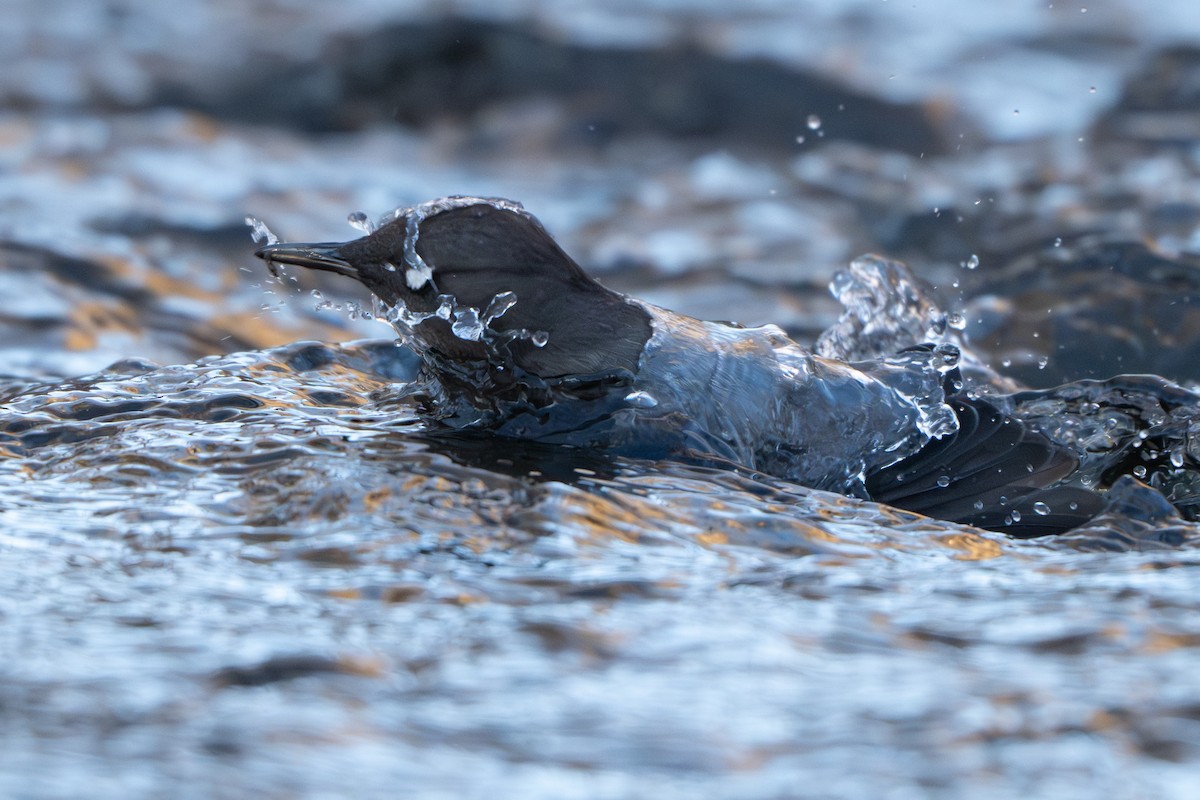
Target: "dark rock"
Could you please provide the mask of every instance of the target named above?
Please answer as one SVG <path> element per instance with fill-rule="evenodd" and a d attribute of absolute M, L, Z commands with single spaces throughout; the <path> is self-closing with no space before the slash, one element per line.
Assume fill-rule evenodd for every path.
<path fill-rule="evenodd" d="M 306 64 L 287 63 L 244 72 L 245 84 L 210 96 L 182 87 L 163 87 L 158 101 L 197 107 L 216 116 L 321 131 L 352 129 L 390 118 L 414 127 L 471 116 L 497 104 L 533 97 L 553 97 L 565 103 L 573 130 L 596 130 L 599 143 L 623 133 L 657 131 L 675 137 L 707 137 L 787 152 L 794 151 L 796 136 L 808 132 L 808 115 L 819 115 L 823 137 L 808 136 L 813 143 L 843 139 L 914 153 L 936 153 L 946 149 L 929 115 L 920 105 L 891 103 L 837 83 L 826 77 L 765 59 L 728 59 L 688 45 L 651 49 L 585 46 L 544 36 L 517 25 L 455 19 L 435 22 L 395 25 L 335 44 Z"/>

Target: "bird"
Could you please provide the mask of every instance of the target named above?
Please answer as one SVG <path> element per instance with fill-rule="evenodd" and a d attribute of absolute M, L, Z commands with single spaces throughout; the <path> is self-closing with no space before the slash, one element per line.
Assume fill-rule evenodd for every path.
<path fill-rule="evenodd" d="M 1059 533 L 1086 523 L 1105 507 L 1102 493 L 1069 481 L 1080 465 L 1079 449 L 1054 439 L 987 397 L 967 393 L 943 350 L 927 343 L 873 362 L 849 363 L 814 355 L 773 325 L 750 328 L 695 319 L 613 291 L 587 274 L 520 203 L 500 198 L 452 196 L 400 209 L 363 237 L 346 242 L 300 243 L 270 241 L 254 252 L 273 270 L 289 265 L 331 272 L 357 280 L 376 296 L 402 337 L 421 357 L 422 371 L 417 383 L 421 412 L 432 426 L 622 454 L 733 465 L 816 488 L 835 491 L 941 519 L 999 531 L 1021 539 Z"/>

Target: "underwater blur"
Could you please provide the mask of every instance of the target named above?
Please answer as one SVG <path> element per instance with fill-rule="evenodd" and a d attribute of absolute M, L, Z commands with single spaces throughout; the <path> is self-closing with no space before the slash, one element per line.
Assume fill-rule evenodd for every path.
<path fill-rule="evenodd" d="M 0 281 L 6 295 L 0 356 L 0 795 L 16 798 L 119 797 L 941 798 L 1194 798 L 1200 790 L 1200 524 L 1200 20 L 1186 0 L 1084 4 L 809 0 L 454 3 L 266 0 L 146 4 L 128 0 L 11 0 L 0 38 L 10 63 L 0 75 Z M 987 390 L 1003 412 L 1081 450 L 1080 481 L 1105 489 L 1103 510 L 1070 533 L 1034 539 L 972 527 L 833 492 L 812 475 L 752 465 L 659 457 L 434 430 L 416 395 L 422 360 L 391 328 L 420 322 L 381 310 L 363 286 L 327 272 L 265 269 L 251 236 L 326 242 L 358 238 L 386 211 L 450 195 L 518 198 L 603 286 L 694 318 L 727 320 L 837 362 L 887 359 L 908 347 L 919 399 L 948 376 Z M 484 309 L 445 309 L 464 342 L 522 311 L 520 291 Z M 832 425 L 797 422 L 833 464 L 850 445 Z M 628 405 L 649 410 L 677 385 L 666 380 L 621 394 Z M 917 399 L 912 429 L 936 435 L 944 404 Z M 522 342 L 552 350 L 553 334 L 527 327 Z"/>

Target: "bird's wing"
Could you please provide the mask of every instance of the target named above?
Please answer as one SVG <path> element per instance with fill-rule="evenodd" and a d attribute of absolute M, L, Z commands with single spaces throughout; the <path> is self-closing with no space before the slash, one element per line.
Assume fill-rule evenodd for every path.
<path fill-rule="evenodd" d="M 1076 453 L 1052 441 L 1017 418 L 1007 416 L 985 400 L 961 395 L 947 399 L 959 420 L 957 432 L 932 441 L 917 454 L 867 476 L 867 492 L 877 501 L 926 515 L 999 531 L 1022 538 L 1059 533 L 1085 523 L 1101 510 L 1103 502 L 1099 494 L 1077 487 L 1057 484 L 1079 466 Z"/>

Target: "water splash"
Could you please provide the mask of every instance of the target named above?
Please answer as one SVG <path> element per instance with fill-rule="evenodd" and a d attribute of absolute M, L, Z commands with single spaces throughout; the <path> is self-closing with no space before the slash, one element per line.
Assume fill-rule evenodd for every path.
<path fill-rule="evenodd" d="M 451 318 L 456 306 L 456 299 L 450 295 L 444 294 L 437 297 L 438 304 L 433 310 L 426 312 L 415 311 L 410 309 L 402 302 L 386 308 L 383 315 L 383 319 L 392 325 L 405 343 L 420 345 L 420 340 L 416 338 L 415 327 L 426 321 L 435 318 L 446 320 Z"/>
<path fill-rule="evenodd" d="M 947 327 L 956 327 L 929 296 L 928 291 L 903 263 L 868 254 L 852 261 L 847 270 L 838 270 L 830 284 L 830 292 L 845 308 L 837 323 L 820 335 L 816 344 L 816 351 L 820 356 L 847 361 L 883 357 L 912 346 L 945 340 Z"/>
<path fill-rule="evenodd" d="M 252 216 L 246 216 L 245 223 L 252 228 L 251 234 L 252 240 L 256 243 L 263 243 L 268 246 L 277 244 L 280 240 L 268 227 L 265 222 Z"/>
<path fill-rule="evenodd" d="M 346 301 L 346 308 L 349 319 L 354 320 L 361 319 L 366 320 L 370 320 L 374 318 L 374 314 L 371 310 L 364 308 L 361 304 L 354 300 Z"/>
<path fill-rule="evenodd" d="M 1080 466 L 1070 481 L 1088 488 L 1105 488 L 1124 472 L 1132 475 L 1173 503 L 1186 518 L 1200 517 L 1200 394 L 1155 376 L 1123 376 L 1103 381 L 1084 380 L 1047 390 L 1028 391 L 995 398 L 1004 410 L 1079 452 Z"/>
<path fill-rule="evenodd" d="M 887 358 L 898 352 L 925 345 L 937 348 L 945 344 L 953 349 L 955 365 L 960 368 L 966 385 L 970 388 L 992 388 L 1011 391 L 1011 383 L 993 370 L 967 343 L 962 334 L 967 324 L 966 317 L 959 311 L 944 312 L 932 297 L 932 292 L 903 263 L 869 254 L 852 261 L 848 269 L 836 272 L 829 290 L 845 307 L 837 322 L 818 337 L 814 350 L 821 356 L 850 362 Z M 938 369 L 946 371 L 944 363 Z"/>
<path fill-rule="evenodd" d="M 487 326 L 480 320 L 478 308 L 470 307 L 454 309 L 451 330 L 458 338 L 469 341 L 479 341 L 483 336 Z"/>
<path fill-rule="evenodd" d="M 528 340 L 536 347 L 542 348 L 549 342 L 549 334 L 543 331 L 531 331 L 525 328 L 498 332 L 490 325 L 517 304 L 518 298 L 515 292 L 505 291 L 494 295 L 483 312 L 472 306 L 461 306 L 453 295 L 443 294 L 437 297 L 438 304 L 433 310 L 426 312 L 413 311 L 402 302 L 388 308 L 377 304 L 376 316 L 391 324 L 403 340 L 421 352 L 427 350 L 416 328 L 423 322 L 436 318 L 451 322 L 451 332 L 461 340 L 497 344 L 519 340 Z"/>
<path fill-rule="evenodd" d="M 488 325 L 493 321 L 501 317 L 517 303 L 517 296 L 515 292 L 509 291 L 496 294 L 481 315 L 481 321 L 484 326 Z"/>
<path fill-rule="evenodd" d="M 420 231 L 420 225 L 428 218 L 449 210 L 483 204 L 526 216 L 530 216 L 520 203 L 502 198 L 488 198 L 468 196 L 451 196 L 409 207 L 400 208 L 393 211 L 393 219 L 406 219 L 406 233 L 403 248 L 403 256 L 406 267 L 405 278 L 407 286 L 416 292 L 432 280 L 433 274 L 433 267 L 426 263 L 416 249 Z"/>
<path fill-rule="evenodd" d="M 652 395 L 644 391 L 635 391 L 626 395 L 624 399 L 631 406 L 637 408 L 655 408 L 658 404 L 658 400 Z"/>
<path fill-rule="evenodd" d="M 347 216 L 347 221 L 350 226 L 368 235 L 374 233 L 377 229 L 376 223 L 368 217 L 366 213 L 360 210 L 352 212 Z"/>

